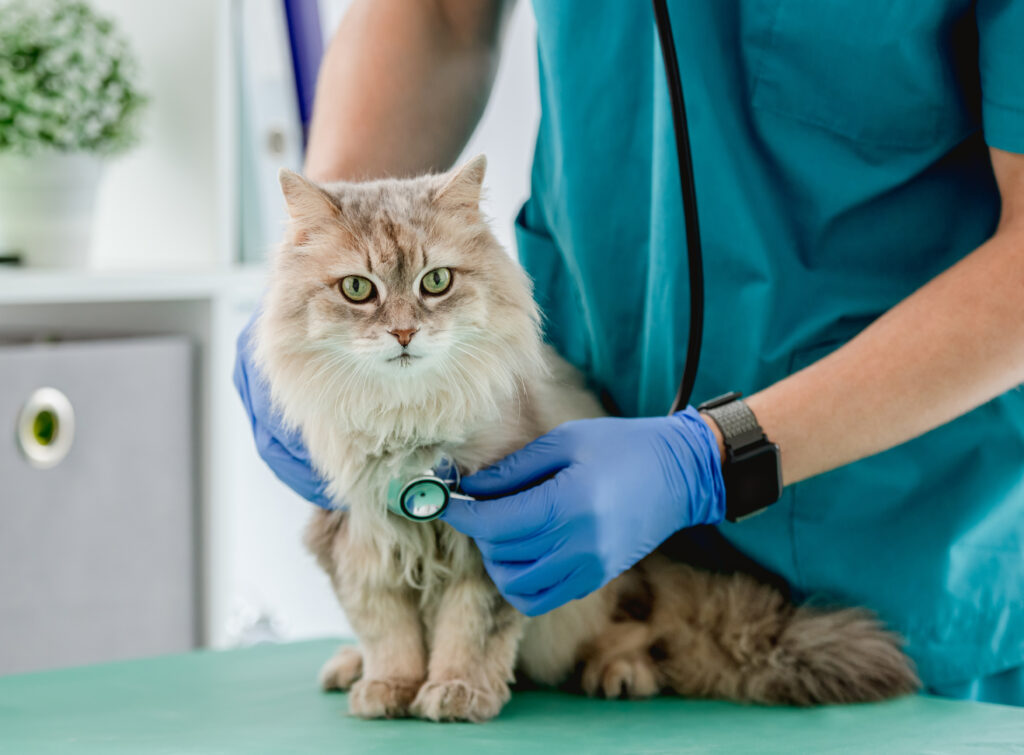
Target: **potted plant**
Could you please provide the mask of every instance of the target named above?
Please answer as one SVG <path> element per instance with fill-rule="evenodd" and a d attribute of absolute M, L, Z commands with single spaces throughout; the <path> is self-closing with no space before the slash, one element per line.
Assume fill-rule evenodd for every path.
<path fill-rule="evenodd" d="M 128 45 L 111 20 L 96 13 L 87 3 L 74 0 L 0 0 L 0 255 L 18 254 L 26 265 L 44 267 L 84 267 L 89 247 L 96 191 L 104 158 L 126 150 L 138 137 L 138 115 L 145 100 L 136 85 L 136 62 Z"/>

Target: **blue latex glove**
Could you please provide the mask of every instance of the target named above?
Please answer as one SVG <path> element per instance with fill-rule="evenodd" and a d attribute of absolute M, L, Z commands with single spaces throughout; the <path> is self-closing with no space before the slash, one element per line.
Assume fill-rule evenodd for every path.
<path fill-rule="evenodd" d="M 505 496 L 475 501 L 453 499 L 442 518 L 454 527 L 475 539 L 489 574 L 508 602 L 527 615 L 538 615 L 593 592 L 636 563 L 676 531 L 689 526 L 722 522 L 725 511 L 725 492 L 716 437 L 693 407 L 667 417 L 629 419 L 601 418 L 565 423 L 494 465 L 462 480 L 462 490 L 472 496 Z"/>
<path fill-rule="evenodd" d="M 258 373 L 252 361 L 250 336 L 258 311 L 249 321 L 237 340 L 236 362 L 233 376 L 235 385 L 250 419 L 258 452 L 277 477 L 302 497 L 323 508 L 334 508 L 326 492 L 327 483 L 318 476 L 312 468 L 309 455 L 298 432 L 284 428 L 280 414 L 273 409 L 267 383 Z"/>

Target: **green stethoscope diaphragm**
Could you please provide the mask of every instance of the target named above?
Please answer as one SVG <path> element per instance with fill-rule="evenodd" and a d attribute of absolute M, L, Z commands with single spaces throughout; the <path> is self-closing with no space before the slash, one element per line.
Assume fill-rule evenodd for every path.
<path fill-rule="evenodd" d="M 411 521 L 422 522 L 431 521 L 441 516 L 452 498 L 472 500 L 470 496 L 459 493 L 460 476 L 454 464 L 444 460 L 434 468 L 425 470 L 420 474 L 409 479 L 394 479 L 389 483 L 388 494 L 388 510 Z"/>

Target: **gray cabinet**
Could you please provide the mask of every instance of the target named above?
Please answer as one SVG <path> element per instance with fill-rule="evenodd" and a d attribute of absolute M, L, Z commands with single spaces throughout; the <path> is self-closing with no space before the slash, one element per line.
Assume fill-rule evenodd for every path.
<path fill-rule="evenodd" d="M 194 370 L 193 347 L 185 337 L 161 337 L 0 346 L 0 674 L 187 650 L 197 645 L 197 570 Z M 53 387 L 68 398 L 74 413 L 74 435 L 65 457 L 51 467 L 31 463 L 19 445 L 19 417 L 28 398 L 40 387 Z M 49 425 L 53 418 L 43 417 L 35 428 L 44 441 L 62 430 Z"/>

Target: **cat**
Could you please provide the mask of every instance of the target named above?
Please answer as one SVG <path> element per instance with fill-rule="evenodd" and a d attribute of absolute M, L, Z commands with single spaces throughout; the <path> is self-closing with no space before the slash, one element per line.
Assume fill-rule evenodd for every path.
<path fill-rule="evenodd" d="M 487 466 L 563 422 L 605 414 L 577 371 L 543 343 L 540 317 L 528 277 L 494 237 L 479 206 L 487 160 L 482 155 L 446 174 L 356 183 L 316 184 L 285 170 L 280 177 L 290 221 L 274 262 L 264 307 L 253 333 L 256 363 L 286 424 L 300 430 L 313 463 L 340 508 L 315 512 L 305 542 L 328 575 L 359 640 L 359 647 L 343 646 L 320 672 L 324 689 L 347 689 L 350 713 L 367 718 L 412 716 L 439 721 L 484 721 L 497 715 L 508 700 L 515 671 L 545 685 L 576 685 L 589 695 L 641 698 L 665 692 L 694 697 L 802 705 L 877 700 L 914 691 L 919 683 L 898 639 L 865 609 L 822 610 L 790 605 L 778 591 L 746 576 L 706 573 L 654 553 L 593 594 L 530 620 L 507 603 L 487 576 L 473 541 L 441 521 L 414 523 L 387 511 L 387 484 L 420 472 L 447 456 L 466 474 Z"/>

